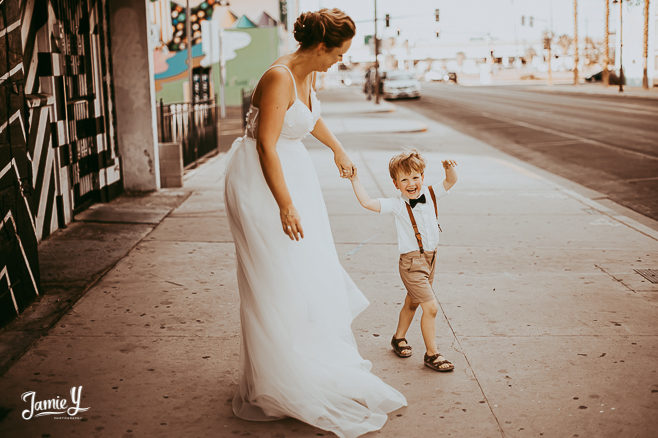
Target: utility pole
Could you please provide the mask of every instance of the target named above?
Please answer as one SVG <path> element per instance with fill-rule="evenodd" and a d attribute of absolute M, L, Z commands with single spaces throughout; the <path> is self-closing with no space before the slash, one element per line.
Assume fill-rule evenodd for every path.
<path fill-rule="evenodd" d="M 186 17 L 187 53 L 189 92 L 188 116 L 189 142 L 194 145 L 195 168 L 197 166 L 196 161 L 198 156 L 197 143 L 194 138 L 195 134 L 194 125 L 194 115 L 193 111 L 194 105 L 194 93 L 193 70 L 193 66 L 192 49 L 193 41 L 191 27 L 191 14 L 190 1 L 186 0 Z"/>
<path fill-rule="evenodd" d="M 648 37 L 649 15 L 649 0 L 645 0 L 644 9 L 643 44 L 643 78 L 642 85 L 644 89 L 649 89 L 647 68 L 648 60 Z"/>
<path fill-rule="evenodd" d="M 609 0 L 605 0 L 605 22 L 604 45 L 604 63 L 602 73 L 602 80 L 604 85 L 607 86 L 609 85 L 609 73 L 608 68 L 610 60 L 609 59 L 609 17 L 610 11 Z"/>
<path fill-rule="evenodd" d="M 379 54 L 379 43 L 377 21 L 377 0 L 374 0 L 374 19 L 375 57 L 375 103 L 380 105 L 380 85 L 379 62 L 378 56 Z"/>
<path fill-rule="evenodd" d="M 193 81 L 193 70 L 192 49 L 193 39 L 192 41 L 191 22 L 191 14 L 190 1 L 186 0 L 186 24 L 187 46 L 186 44 L 187 52 L 188 76 L 189 97 L 190 103 L 192 103 L 194 94 Z M 191 107 L 190 109 L 190 116 L 191 114 Z M 191 115 L 190 117 L 190 123 L 191 121 Z"/>
<path fill-rule="evenodd" d="M 548 38 L 548 84 L 551 85 L 553 84 L 552 73 L 552 42 L 553 34 L 551 30 L 550 36 Z"/>
<path fill-rule="evenodd" d="M 623 68 L 623 0 L 619 0 L 620 14 L 619 39 L 620 37 L 620 50 L 619 57 L 620 63 L 619 86 L 619 92 L 623 92 L 624 75 Z"/>
<path fill-rule="evenodd" d="M 225 91 L 225 86 L 226 64 L 224 54 L 224 41 L 223 28 L 219 24 L 219 64 L 220 72 L 219 70 L 220 82 L 220 118 L 226 118 Z"/>
<path fill-rule="evenodd" d="M 574 14 L 574 80 L 574 85 L 578 85 L 578 69 L 579 59 L 578 26 L 578 0 L 573 0 Z"/>
<path fill-rule="evenodd" d="M 548 52 L 547 60 L 548 64 L 548 72 L 547 85 L 553 85 L 552 74 L 552 67 L 551 63 L 552 59 L 552 40 L 554 36 L 552 31 L 544 31 L 543 38 L 543 49 L 547 50 Z"/>

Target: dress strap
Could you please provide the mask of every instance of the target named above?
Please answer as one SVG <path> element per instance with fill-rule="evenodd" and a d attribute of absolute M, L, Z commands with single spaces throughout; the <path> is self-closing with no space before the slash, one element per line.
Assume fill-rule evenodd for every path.
<path fill-rule="evenodd" d="M 295 100 L 299 99 L 298 98 L 296 83 L 294 76 L 292 72 L 289 67 L 283 64 L 277 64 L 270 66 L 263 74 L 271 69 L 275 67 L 282 67 L 286 69 L 289 73 L 291 77 L 295 94 Z"/>

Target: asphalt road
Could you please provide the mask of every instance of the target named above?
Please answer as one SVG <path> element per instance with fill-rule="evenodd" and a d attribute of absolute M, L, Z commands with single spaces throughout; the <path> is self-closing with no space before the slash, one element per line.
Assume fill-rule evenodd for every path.
<path fill-rule="evenodd" d="M 479 139 L 532 164 L 597 191 L 612 200 L 658 221 L 658 99 L 610 95 L 596 95 L 551 91 L 545 88 L 514 86 L 466 87 L 444 84 L 424 83 L 422 99 L 416 100 L 400 100 L 395 102 Z"/>

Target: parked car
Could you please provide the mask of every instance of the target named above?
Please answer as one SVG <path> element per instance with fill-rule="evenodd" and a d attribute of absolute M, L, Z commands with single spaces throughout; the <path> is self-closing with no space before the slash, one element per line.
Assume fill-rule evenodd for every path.
<path fill-rule="evenodd" d="M 391 71 L 382 73 L 381 88 L 381 94 L 385 99 L 408 98 L 420 98 L 421 87 L 419 81 L 417 80 L 412 72 L 404 71 Z"/>
<path fill-rule="evenodd" d="M 457 74 L 454 72 L 449 72 L 445 70 L 429 70 L 425 75 L 424 79 L 427 81 L 437 81 L 457 83 Z"/>
<path fill-rule="evenodd" d="M 585 81 L 590 82 L 600 82 L 603 80 L 602 71 L 593 74 L 585 78 Z M 609 71 L 609 84 L 612 85 L 619 85 L 620 80 L 618 76 L 616 75 L 614 71 Z"/>

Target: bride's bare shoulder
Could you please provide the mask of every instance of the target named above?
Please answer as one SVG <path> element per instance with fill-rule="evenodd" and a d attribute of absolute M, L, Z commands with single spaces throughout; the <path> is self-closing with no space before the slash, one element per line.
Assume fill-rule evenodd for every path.
<path fill-rule="evenodd" d="M 255 91 L 253 99 L 256 107 L 260 101 L 263 95 L 267 95 L 269 100 L 273 99 L 277 100 L 281 99 L 287 101 L 294 91 L 292 83 L 290 78 L 290 74 L 283 68 L 271 68 L 263 74 Z"/>

